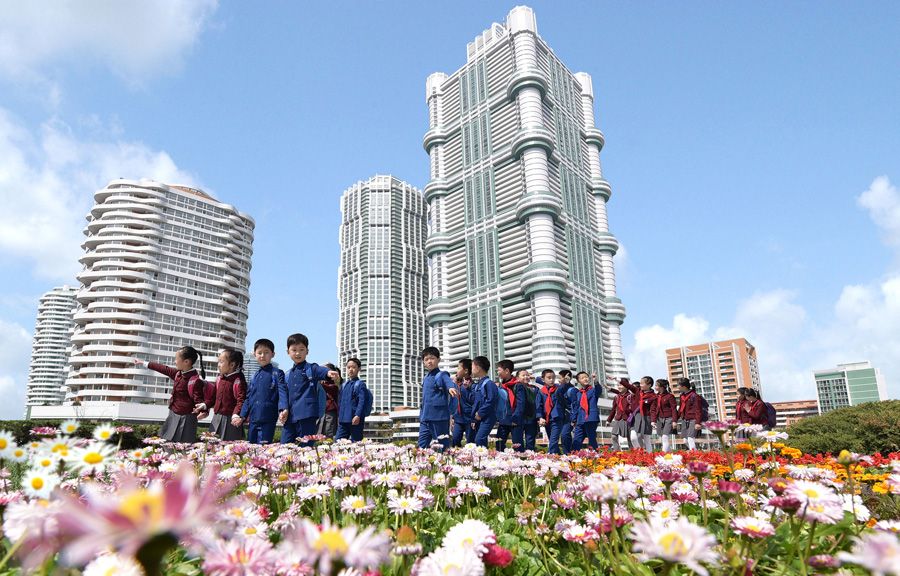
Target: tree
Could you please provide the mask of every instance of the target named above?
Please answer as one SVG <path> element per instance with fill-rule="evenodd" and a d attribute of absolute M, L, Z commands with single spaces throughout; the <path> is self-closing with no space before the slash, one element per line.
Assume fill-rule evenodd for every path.
<path fill-rule="evenodd" d="M 836 454 L 844 449 L 863 454 L 872 454 L 878 452 L 884 454 L 900 451 L 900 400 L 873 402 L 835 410 L 822 415 L 803 419 L 788 427 L 789 440 L 785 443 L 811 454 L 828 453 Z"/>

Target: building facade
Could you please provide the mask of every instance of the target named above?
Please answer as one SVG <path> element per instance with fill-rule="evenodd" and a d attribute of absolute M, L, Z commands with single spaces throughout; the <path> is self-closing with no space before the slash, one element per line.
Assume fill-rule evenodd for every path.
<path fill-rule="evenodd" d="M 430 125 L 423 142 L 430 157 L 430 181 L 424 190 L 429 209 L 429 232 L 426 249 L 429 260 L 430 298 L 426 314 L 430 329 L 430 342 L 443 350 L 446 368 L 461 356 L 487 355 L 494 363 L 501 358 L 511 358 L 518 368 L 578 368 L 606 378 L 627 375 L 621 344 L 620 327 L 626 312 L 616 292 L 613 258 L 619 244 L 609 231 L 606 204 L 612 192 L 602 173 L 599 154 L 605 139 L 595 125 L 592 81 L 587 73 L 572 74 L 539 35 L 533 10 L 521 5 L 510 12 L 504 24 L 494 24 L 468 45 L 466 65 L 452 74 L 434 73 L 425 82 Z"/>
<path fill-rule="evenodd" d="M 176 350 L 188 344 L 201 351 L 208 374 L 216 374 L 216 353 L 225 346 L 244 350 L 247 317 L 254 222 L 251 217 L 199 190 L 144 180 L 136 181 L 119 179 L 95 193 L 95 204 L 87 218 L 82 272 L 77 276 L 83 287 L 78 291 L 65 404 L 58 412 L 61 417 L 116 418 L 131 420 L 155 420 L 165 418 L 172 382 L 157 373 L 134 365 L 133 358 L 172 364 Z M 57 417 L 32 410 L 32 416 Z"/>
<path fill-rule="evenodd" d="M 771 402 L 777 413 L 777 428 L 783 429 L 802 419 L 819 414 L 818 404 L 817 400 L 799 400 L 799 401 Z"/>
<path fill-rule="evenodd" d="M 427 233 L 426 206 L 420 190 L 392 176 L 375 176 L 346 189 L 341 198 L 342 220 L 339 233 L 341 259 L 338 274 L 339 319 L 337 326 L 337 343 L 342 373 L 348 358 L 355 357 L 362 361 L 361 375 L 373 393 L 373 412 L 386 412 L 397 406 L 419 406 L 421 399 L 421 381 L 423 372 L 420 354 L 426 344 L 425 306 L 427 298 L 427 277 L 424 247 Z"/>
<path fill-rule="evenodd" d="M 73 319 L 76 303 L 75 296 L 78 289 L 68 286 L 51 289 L 40 298 L 36 321 L 26 397 L 26 411 L 32 406 L 55 405 L 61 404 L 65 396 L 64 385 L 67 373 L 67 362 L 73 327 Z"/>
<path fill-rule="evenodd" d="M 761 392 L 761 388 L 757 356 L 755 347 L 743 338 L 699 344 L 666 350 L 668 379 L 673 383 L 683 377 L 689 378 L 696 387 L 697 393 L 704 397 L 709 404 L 709 420 L 724 420 L 736 418 L 735 407 L 737 400 L 737 389 L 742 387 L 751 388 Z"/>
<path fill-rule="evenodd" d="M 853 363 L 839 364 L 833 369 L 818 370 L 813 372 L 816 384 L 819 413 L 821 414 L 835 409 L 862 404 L 866 402 L 881 401 L 887 398 L 885 381 L 880 371 L 872 366 L 868 361 Z"/>

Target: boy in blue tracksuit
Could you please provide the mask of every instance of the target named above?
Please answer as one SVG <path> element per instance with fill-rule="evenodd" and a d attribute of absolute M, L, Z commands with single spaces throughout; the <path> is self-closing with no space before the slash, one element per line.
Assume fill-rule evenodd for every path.
<path fill-rule="evenodd" d="M 569 392 L 574 388 L 571 383 L 572 373 L 569 369 L 564 369 L 559 372 L 559 382 L 558 387 L 560 391 L 559 399 L 564 413 L 564 421 L 560 431 L 561 454 L 566 454 L 570 452 L 572 447 L 573 416 L 569 400 Z"/>
<path fill-rule="evenodd" d="M 597 402 L 597 387 L 590 385 L 588 373 L 580 372 L 576 375 L 577 387 L 569 391 L 570 407 L 574 421 L 574 428 L 572 449 L 576 451 L 582 449 L 583 441 L 587 439 L 590 447 L 596 450 L 598 446 L 596 433 L 599 422 L 599 412 Z"/>
<path fill-rule="evenodd" d="M 486 356 L 476 356 L 472 362 L 472 374 L 473 378 L 472 397 L 472 419 L 471 428 L 474 432 L 474 441 L 477 446 L 487 447 L 489 436 L 496 422 L 497 403 L 499 398 L 496 384 L 488 377 L 490 362 Z"/>
<path fill-rule="evenodd" d="M 324 415 L 325 393 L 318 382 L 326 377 L 336 379 L 340 377 L 338 372 L 305 360 L 308 354 L 308 339 L 305 335 L 297 333 L 289 336 L 287 340 L 288 356 L 294 361 L 294 365 L 286 375 L 287 394 L 285 400 L 279 399 L 279 420 L 283 425 L 281 444 L 293 443 L 298 437 L 304 437 L 316 434 L 318 419 Z"/>
<path fill-rule="evenodd" d="M 543 383 L 538 393 L 537 412 L 540 426 L 545 428 L 549 440 L 548 449 L 548 454 L 560 454 L 560 448 L 559 444 L 562 427 L 566 419 L 566 408 L 567 404 L 563 398 L 564 392 L 556 384 L 554 371 L 546 368 L 541 375 Z"/>
<path fill-rule="evenodd" d="M 511 360 L 505 359 L 498 362 L 497 371 L 500 382 L 500 387 L 506 391 L 509 407 L 505 418 L 498 422 L 496 449 L 502 452 L 505 448 L 507 439 L 511 436 L 513 445 L 517 451 L 524 451 L 524 421 L 525 393 L 524 389 L 513 376 L 514 365 Z"/>
<path fill-rule="evenodd" d="M 421 354 L 426 373 L 423 379 L 418 448 L 428 448 L 434 440 L 441 443 L 444 449 L 448 448 L 450 443 L 449 428 L 450 415 L 449 406 L 451 396 L 455 398 L 459 396 L 459 391 L 447 372 L 439 370 L 440 352 L 436 347 L 426 347 Z"/>
<path fill-rule="evenodd" d="M 347 438 L 353 443 L 362 440 L 364 427 L 366 396 L 367 385 L 358 376 L 361 366 L 360 360 L 356 358 L 349 358 L 346 367 L 348 378 L 341 389 L 338 407 L 338 427 L 336 435 L 336 440 Z"/>
<path fill-rule="evenodd" d="M 474 442 L 475 430 L 471 427 L 473 394 L 472 387 L 472 360 L 468 358 L 463 358 L 458 363 L 455 381 L 459 394 L 458 398 L 451 397 L 449 408 L 452 425 L 452 446 L 460 447 L 464 436 L 467 444 Z"/>
<path fill-rule="evenodd" d="M 272 442 L 278 418 L 278 408 L 283 399 L 286 403 L 287 391 L 284 372 L 272 365 L 275 345 L 270 339 L 258 339 L 254 345 L 254 355 L 260 367 L 251 380 L 248 387 L 247 396 L 238 417 L 233 419 L 233 424 L 240 427 L 244 421 L 249 421 L 248 432 L 248 442 L 256 444 L 266 444 Z"/>

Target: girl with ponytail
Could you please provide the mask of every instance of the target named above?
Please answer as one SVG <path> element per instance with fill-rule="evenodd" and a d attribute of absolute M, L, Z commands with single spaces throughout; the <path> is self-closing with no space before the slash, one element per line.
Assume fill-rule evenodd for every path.
<path fill-rule="evenodd" d="M 200 352 L 190 346 L 185 346 L 176 352 L 174 368 L 154 362 L 147 363 L 135 357 L 134 362 L 136 366 L 145 367 L 169 377 L 174 382 L 170 399 L 168 416 L 160 431 L 160 437 L 171 442 L 192 443 L 197 442 L 197 413 L 207 412 L 208 408 L 204 400 L 205 376 Z M 199 366 L 199 370 L 194 366 Z"/>

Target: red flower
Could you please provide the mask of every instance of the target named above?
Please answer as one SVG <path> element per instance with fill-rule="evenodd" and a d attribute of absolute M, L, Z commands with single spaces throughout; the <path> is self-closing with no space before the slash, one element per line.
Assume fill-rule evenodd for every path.
<path fill-rule="evenodd" d="M 514 559 L 511 551 L 506 549 L 501 546 L 494 544 L 487 544 L 487 551 L 481 558 L 486 565 L 495 567 L 504 568 L 510 565 Z"/>

